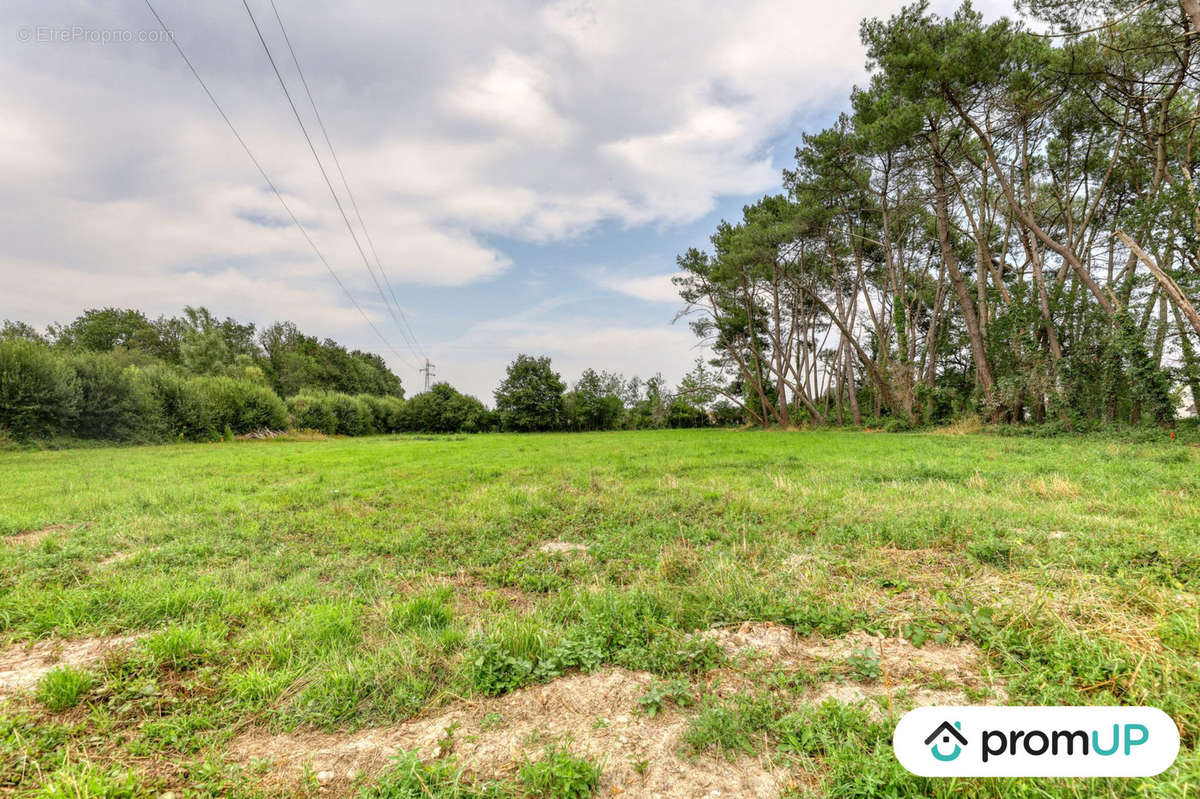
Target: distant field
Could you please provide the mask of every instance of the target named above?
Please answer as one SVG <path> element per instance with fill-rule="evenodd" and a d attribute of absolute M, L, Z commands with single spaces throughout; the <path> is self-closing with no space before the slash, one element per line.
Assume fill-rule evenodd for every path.
<path fill-rule="evenodd" d="M 393 437 L 0 453 L 0 726 L 0 791 L 49 796 L 554 796 L 1197 796 L 1200 770 L 1200 449 L 1183 444 L 933 435 L 743 432 L 710 430 L 525 436 Z M 1149 704 L 1165 709 L 1180 724 L 1185 746 L 1174 769 L 1150 780 L 932 781 L 904 773 L 890 753 L 891 720 L 914 703 Z"/>

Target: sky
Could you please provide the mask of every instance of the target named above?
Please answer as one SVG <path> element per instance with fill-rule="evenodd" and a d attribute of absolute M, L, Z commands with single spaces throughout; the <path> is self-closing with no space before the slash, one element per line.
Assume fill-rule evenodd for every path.
<path fill-rule="evenodd" d="M 867 78 L 859 20 L 894 14 L 901 0 L 686 2 L 615 0 L 444 2 L 274 0 L 387 279 L 377 286 L 345 225 L 241 0 L 150 0 L 350 295 L 344 293 L 306 242 L 155 21 L 144 0 L 5 0 L 0 16 L 0 317 L 41 325 L 71 320 L 85 308 L 116 306 L 173 316 L 188 304 L 261 325 L 288 318 L 310 334 L 381 354 L 413 394 L 424 385 L 418 368 L 428 357 L 437 377 L 487 401 L 516 353 L 547 355 L 569 383 L 588 367 L 675 381 L 701 356 L 671 285 L 677 254 L 706 243 L 720 219 L 737 219 L 744 205 L 776 191 L 803 132 L 820 130 L 847 108 L 850 89 Z M 322 136 L 269 0 L 247 0 L 370 262 L 375 262 Z M 415 340 L 410 342 L 383 300 L 395 295 Z M 1012 11 L 1007 0 L 974 3 L 989 19 Z M 957 4 L 940 0 L 932 8 L 949 13 Z"/>

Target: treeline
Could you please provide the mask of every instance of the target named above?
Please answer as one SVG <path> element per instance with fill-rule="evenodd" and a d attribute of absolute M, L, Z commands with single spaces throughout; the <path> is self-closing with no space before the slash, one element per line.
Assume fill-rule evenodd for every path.
<path fill-rule="evenodd" d="M 692 249 L 677 259 L 682 273 L 676 280 L 696 334 L 716 350 L 707 386 L 735 403 L 756 424 L 862 423 L 864 416 L 889 416 L 895 426 L 936 423 L 964 413 L 999 422 L 1048 422 L 1068 428 L 1115 422 L 1172 421 L 1178 406 L 1200 401 L 1200 198 L 1194 177 L 1200 156 L 1196 113 L 1200 103 L 1200 6 L 1190 0 L 1108 1 L 1087 4 L 1026 0 L 1020 8 L 1053 28 L 1055 36 L 1040 35 L 1007 18 L 988 24 L 966 4 L 949 19 L 932 15 L 921 1 L 888 20 L 865 20 L 860 31 L 869 55 L 870 83 L 850 96 L 851 111 L 826 130 L 806 135 L 783 179 L 787 192 L 745 207 L 741 221 L 719 225 L 708 253 Z"/>
<path fill-rule="evenodd" d="M 644 381 L 588 370 L 570 391 L 546 358 L 517 357 L 496 394 L 496 410 L 442 382 L 406 401 L 401 381 L 377 355 L 347 350 L 332 341 L 304 335 L 292 323 L 277 323 L 263 329 L 228 318 L 220 321 L 204 308 L 187 308 L 181 317 L 150 320 L 138 311 L 112 308 L 88 311 L 67 325 L 52 325 L 43 333 L 25 324 L 5 321 L 0 329 L 0 436 L 17 440 L 90 439 L 133 442 L 223 439 L 257 430 L 304 429 L 342 435 L 419 432 L 442 433 L 509 431 L 595 430 L 740 424 L 743 415 L 727 402 L 705 411 L 706 399 L 692 377 L 671 393 L 660 375 Z"/>
<path fill-rule="evenodd" d="M 16 440 L 68 438 L 145 442 L 173 439 L 204 440 L 231 436 L 263 428 L 280 430 L 294 423 L 289 407 L 308 397 L 320 410 L 305 418 L 321 422 L 307 426 L 332 433 L 389 432 L 396 420 L 387 412 L 404 397 L 401 381 L 376 354 L 347 350 L 335 342 L 303 335 L 291 322 L 276 323 L 261 330 L 229 318 L 218 320 L 207 309 L 187 307 L 182 316 L 152 320 L 137 310 L 110 308 L 90 310 L 68 324 L 51 324 L 43 334 L 24 323 L 5 321 L 0 329 L 0 430 Z"/>
<path fill-rule="evenodd" d="M 592 431 L 626 429 L 690 428 L 744 424 L 745 416 L 739 408 L 726 401 L 714 401 L 716 395 L 697 376 L 706 374 L 701 364 L 672 391 L 660 374 L 645 380 L 634 377 L 627 380 L 622 375 L 587 369 L 570 389 L 546 357 L 535 357 L 521 354 L 508 366 L 506 376 L 495 392 L 495 409 L 492 421 L 495 429 L 520 432 L 561 430 L 570 431 Z"/>
<path fill-rule="evenodd" d="M 67 325 L 51 324 L 43 334 L 23 322 L 5 321 L 0 329 L 0 339 L 16 338 L 43 343 L 60 352 L 109 353 L 120 366 L 167 365 L 186 375 L 230 375 L 262 382 L 282 397 L 308 389 L 404 397 L 400 378 L 392 373 L 378 354 L 348 350 L 331 340 L 304 335 L 292 322 L 277 322 L 258 331 L 253 323 L 242 323 L 231 318 L 219 319 L 204 307 L 185 307 L 182 316 L 151 319 L 138 310 L 110 308 L 88 310 Z"/>

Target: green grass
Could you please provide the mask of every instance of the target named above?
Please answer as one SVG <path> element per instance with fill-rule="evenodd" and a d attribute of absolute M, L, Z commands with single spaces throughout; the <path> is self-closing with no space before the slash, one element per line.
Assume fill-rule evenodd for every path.
<path fill-rule="evenodd" d="M 61 711 L 77 706 L 96 681 L 94 677 L 85 671 L 67 666 L 58 666 L 49 671 L 40 681 L 36 694 L 39 700 L 52 711 Z"/>
<path fill-rule="evenodd" d="M 601 767 L 585 758 L 574 755 L 564 747 L 550 746 L 540 759 L 524 761 L 519 770 L 519 776 L 527 795 L 532 799 L 584 799 L 591 795 L 600 778 Z"/>
<path fill-rule="evenodd" d="M 41 703 L 0 705 L 0 790 L 68 796 L 73 783 L 103 786 L 85 795 L 135 795 L 187 784 L 189 795 L 258 796 L 258 776 L 221 759 L 231 737 L 248 724 L 283 730 L 306 724 L 332 731 L 396 723 L 461 696 L 477 700 L 572 672 L 616 665 L 658 674 L 645 702 L 627 709 L 688 714 L 687 748 L 724 757 L 764 757 L 820 777 L 820 791 L 833 796 L 1194 796 L 1200 772 L 1200 449 L 1165 440 L 715 431 L 711 430 L 532 436 L 387 437 L 0 453 L 0 537 L 64 524 L 41 540 L 0 546 L 0 631 L 9 642 L 122 634 L 143 636 L 128 653 L 85 668 L 94 685 L 47 677 Z M 810 707 L 798 700 L 807 684 L 828 678 L 881 681 L 876 652 L 854 651 L 819 675 L 781 674 L 733 662 L 700 630 L 745 620 L 767 620 L 832 638 L 860 629 L 924 643 L 966 641 L 977 645 L 1012 703 L 1147 704 L 1162 707 L 1180 723 L 1185 747 L 1173 770 L 1149 780 L 937 782 L 910 777 L 893 762 L 887 722 L 870 723 L 857 707 Z M 362 787 L 374 796 L 410 796 L 423 780 L 446 796 L 519 796 L 536 790 L 519 780 L 477 786 L 448 762 L 408 763 Z M 725 667 L 747 672 L 756 690 L 723 698 L 706 691 Z M 586 544 L 587 553 L 540 551 L 550 541 Z"/>

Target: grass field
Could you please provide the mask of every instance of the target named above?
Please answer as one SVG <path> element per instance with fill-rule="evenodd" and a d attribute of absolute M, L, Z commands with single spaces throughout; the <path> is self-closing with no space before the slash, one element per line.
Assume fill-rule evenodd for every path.
<path fill-rule="evenodd" d="M 0 615 L 0 791 L 49 796 L 284 795 L 403 797 L 544 796 L 1199 796 L 1200 773 L 1200 449 L 1182 444 L 915 434 L 665 431 L 601 434 L 281 440 L 119 449 L 0 453 Z M 1150 704 L 1170 712 L 1184 735 L 1180 759 L 1164 776 L 1143 780 L 927 780 L 904 773 L 890 752 L 890 727 L 907 706 L 931 703 Z"/>

